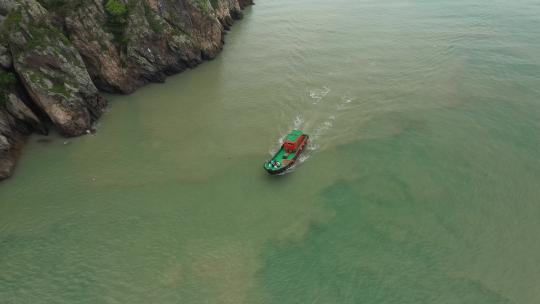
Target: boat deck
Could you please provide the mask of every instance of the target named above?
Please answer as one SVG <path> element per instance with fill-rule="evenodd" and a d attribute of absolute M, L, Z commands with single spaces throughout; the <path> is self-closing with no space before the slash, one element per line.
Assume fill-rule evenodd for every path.
<path fill-rule="evenodd" d="M 273 158 L 273 160 L 278 161 L 283 165 L 287 165 L 288 163 L 292 161 L 292 160 L 296 154 L 296 151 L 292 153 L 288 153 L 286 152 L 284 147 L 281 147 L 281 148 L 276 154 Z"/>
<path fill-rule="evenodd" d="M 290 153 L 287 153 L 285 144 L 282 145 L 279 150 L 269 161 L 265 162 L 264 168 L 271 174 L 278 174 L 286 170 L 295 163 L 297 158 L 304 148 L 309 138 L 307 135 L 303 136 L 302 140 L 294 151 Z M 275 163 L 277 161 L 279 165 Z"/>

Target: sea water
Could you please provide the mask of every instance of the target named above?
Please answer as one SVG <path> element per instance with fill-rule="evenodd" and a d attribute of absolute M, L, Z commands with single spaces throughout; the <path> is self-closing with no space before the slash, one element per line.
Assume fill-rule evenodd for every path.
<path fill-rule="evenodd" d="M 255 304 L 414 303 L 540 303 L 540 3 L 535 0 L 504 1 L 500 0 L 384 0 L 259 0 L 227 36 L 225 50 L 214 60 L 167 80 L 166 84 L 149 85 L 128 96 L 109 96 L 110 108 L 98 125 L 96 134 L 73 139 L 31 136 L 13 178 L 0 184 L 0 303 L 246 303 Z M 261 165 L 279 145 L 280 139 L 293 128 L 301 128 L 313 138 L 301 161 L 290 174 L 268 177 Z"/>

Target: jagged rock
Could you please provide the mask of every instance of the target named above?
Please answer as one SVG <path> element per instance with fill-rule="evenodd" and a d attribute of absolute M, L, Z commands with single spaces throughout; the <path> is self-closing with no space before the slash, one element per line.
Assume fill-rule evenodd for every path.
<path fill-rule="evenodd" d="M 10 124 L 6 114 L 3 110 L 0 110 L 0 151 L 8 151 L 11 147 L 10 141 L 8 139 L 12 134 L 13 132 Z"/>
<path fill-rule="evenodd" d="M 70 11 L 66 17 L 66 29 L 69 37 L 84 59 L 89 72 L 96 85 L 104 91 L 128 93 L 149 82 L 162 82 L 166 75 L 176 73 L 198 64 L 204 59 L 214 58 L 222 48 L 223 42 L 222 35 L 225 28 L 231 25 L 233 20 L 242 17 L 241 8 L 251 1 L 225 0 L 211 1 L 218 4 L 214 9 L 210 1 L 190 0 L 153 0 L 132 2 L 122 37 L 115 37 L 108 28 L 108 15 L 101 0 L 92 0 L 85 3 Z"/>
<path fill-rule="evenodd" d="M 242 9 L 239 1 L 235 0 L 226 0 L 217 2 L 217 7 L 213 7 L 219 20 L 223 27 L 228 30 L 235 20 L 240 19 L 243 17 Z"/>
<path fill-rule="evenodd" d="M 7 178 L 12 174 L 16 161 L 19 147 L 23 140 L 21 139 L 24 137 L 13 128 L 13 121 L 6 112 L 2 109 L 0 109 L 0 180 Z"/>
<path fill-rule="evenodd" d="M 240 4 L 240 8 L 243 9 L 248 6 L 254 4 L 254 1 L 252 0 L 238 0 L 239 4 Z"/>
<path fill-rule="evenodd" d="M 107 15 L 103 6 L 103 1 L 99 0 L 94 1 L 89 1 L 85 4 L 72 11 L 65 19 L 67 32 L 71 41 L 78 50 L 85 60 L 88 71 L 96 84 L 100 89 L 111 92 L 117 92 L 128 93 L 134 91 L 138 85 L 134 81 L 133 76 L 127 70 L 119 48 L 113 41 L 113 35 L 105 31 Z"/>
<path fill-rule="evenodd" d="M 16 5 L 17 1 L 15 0 L 4 0 L 0 1 L 0 15 L 5 16 L 7 16 Z"/>
<path fill-rule="evenodd" d="M 32 99 L 49 117 L 61 133 L 67 136 L 75 136 L 85 134 L 87 130 L 91 129 L 93 121 L 100 116 L 105 106 L 105 102 L 101 98 L 86 69 L 82 59 L 77 51 L 63 33 L 52 25 L 46 10 L 38 2 L 31 0 L 23 0 L 14 10 L 11 14 L 15 14 L 15 20 L 10 23 L 8 40 L 13 58 L 13 65 L 23 84 Z"/>
<path fill-rule="evenodd" d="M 4 46 L 0 45 L 0 66 L 5 69 L 11 69 L 12 67 L 12 60 L 11 55 L 9 52 L 9 51 L 6 46 Z"/>
<path fill-rule="evenodd" d="M 22 123 L 22 128 L 18 129 L 23 133 L 30 133 L 33 131 L 43 135 L 48 135 L 48 129 L 44 123 L 40 121 L 40 120 L 26 104 L 19 98 L 14 94 L 9 94 L 6 103 L 5 107 L 7 112 L 13 117 L 18 120 Z"/>

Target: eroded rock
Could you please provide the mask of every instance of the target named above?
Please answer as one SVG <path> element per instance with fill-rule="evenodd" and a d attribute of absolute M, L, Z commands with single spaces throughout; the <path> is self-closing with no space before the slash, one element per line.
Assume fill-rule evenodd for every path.
<path fill-rule="evenodd" d="M 19 129 L 20 132 L 29 134 L 33 131 L 43 135 L 48 135 L 48 129 L 46 126 L 28 106 L 18 97 L 12 93 L 7 96 L 6 105 L 5 103 L 6 111 L 10 115 L 21 122 Z"/>
<path fill-rule="evenodd" d="M 5 69 L 7 70 L 12 68 L 12 58 L 10 53 L 7 47 L 2 45 L 0 45 L 0 66 Z"/>
<path fill-rule="evenodd" d="M 12 173 L 15 166 L 18 154 L 18 150 L 23 140 L 23 136 L 14 128 L 13 124 L 15 123 L 13 119 L 6 113 L 4 109 L 0 108 L 0 180 L 10 177 Z"/>
<path fill-rule="evenodd" d="M 14 68 L 31 98 L 47 115 L 60 132 L 67 136 L 75 136 L 85 134 L 102 112 L 106 104 L 101 98 L 86 69 L 84 62 L 76 49 L 60 30 L 52 25 L 46 10 L 37 1 L 23 0 L 11 13 L 13 21 L 9 24 L 9 35 L 8 39 Z"/>
<path fill-rule="evenodd" d="M 103 6 L 103 0 L 89 1 L 68 13 L 65 24 L 69 38 L 80 52 L 86 63 L 89 72 L 96 85 L 104 91 L 128 93 L 149 82 L 163 82 L 166 76 L 197 65 L 204 59 L 214 58 L 224 45 L 222 37 L 225 29 L 232 25 L 233 20 L 241 18 L 241 10 L 249 1 L 227 0 L 211 1 L 189 0 L 153 0 L 132 2 L 125 17 L 125 28 L 120 37 L 111 33 L 108 23 L 111 17 Z M 210 2 L 216 3 L 215 9 Z"/>

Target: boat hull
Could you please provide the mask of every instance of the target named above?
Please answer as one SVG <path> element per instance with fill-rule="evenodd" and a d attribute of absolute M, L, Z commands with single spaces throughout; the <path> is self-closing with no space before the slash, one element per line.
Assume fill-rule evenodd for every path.
<path fill-rule="evenodd" d="M 297 150 L 293 153 L 295 153 L 293 157 L 286 163 L 288 164 L 283 165 L 278 168 L 269 168 L 268 163 L 276 158 L 277 157 L 275 156 L 279 154 L 279 150 L 274 156 L 271 160 L 265 163 L 264 168 L 270 175 L 278 175 L 283 173 L 289 169 L 293 166 L 294 166 L 300 156 L 306 147 L 309 141 L 309 136 L 305 134 L 303 134 L 304 138 Z M 280 150 L 283 149 L 283 145 Z"/>

